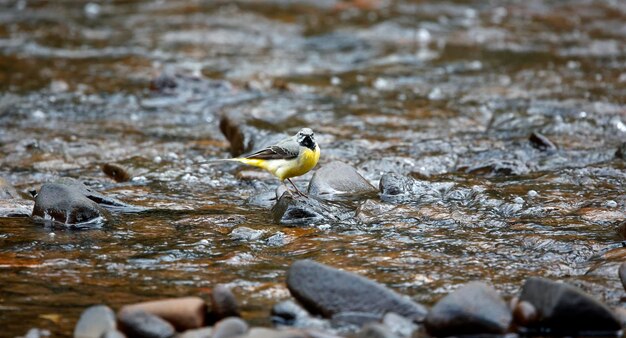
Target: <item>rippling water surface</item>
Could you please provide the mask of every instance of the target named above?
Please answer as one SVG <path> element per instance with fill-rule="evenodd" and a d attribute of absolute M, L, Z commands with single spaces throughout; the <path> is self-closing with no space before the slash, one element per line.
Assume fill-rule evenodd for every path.
<path fill-rule="evenodd" d="M 267 326 L 270 305 L 290 296 L 283 282 L 287 267 L 296 259 L 309 258 L 371 277 L 428 305 L 467 280 L 487 280 L 505 295 L 513 295 L 529 275 L 572 282 L 617 307 L 624 295 L 615 270 L 626 254 L 620 229 L 626 218 L 626 165 L 614 152 L 626 138 L 626 3 L 621 1 L 440 1 L 270 2 L 150 1 L 92 3 L 21 1 L 0 2 L 0 173 L 28 199 L 28 191 L 59 177 L 75 177 L 97 190 L 150 210 L 132 214 L 117 214 L 96 229 L 84 230 L 45 227 L 27 218 L 0 218 L 0 322 L 5 334 L 21 335 L 34 326 L 69 335 L 81 311 L 90 304 L 105 302 L 115 308 L 135 301 L 206 293 L 216 283 L 228 283 L 241 301 L 246 319 Z M 243 116 L 260 130 L 291 133 L 306 125 L 315 130 L 322 148 L 321 165 L 337 159 L 353 165 L 376 187 L 383 173 L 394 172 L 423 179 L 429 188 L 422 196 L 382 201 L 376 197 L 362 202 L 356 218 L 292 228 L 274 223 L 269 211 L 249 203 L 247 199 L 278 185 L 269 175 L 245 168 L 205 165 L 206 160 L 228 157 L 229 144 L 218 129 L 220 115 Z M 115 184 L 101 172 L 101 164 L 115 162 L 132 170 L 133 181 Z M 553 151 L 538 150 L 527 140 L 534 131 L 548 136 L 559 148 Z M 259 240 L 235 240 L 230 232 L 242 226 L 264 231 Z M 304 188 L 311 174 L 295 180 Z"/>

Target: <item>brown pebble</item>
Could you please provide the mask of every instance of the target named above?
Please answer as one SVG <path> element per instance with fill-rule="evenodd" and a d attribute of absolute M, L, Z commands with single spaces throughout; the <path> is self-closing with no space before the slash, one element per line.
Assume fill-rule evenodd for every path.
<path fill-rule="evenodd" d="M 240 313 L 238 304 L 236 299 L 229 288 L 224 285 L 219 284 L 212 290 L 211 295 L 211 313 L 213 321 L 217 321 L 227 317 L 240 317 Z"/>
<path fill-rule="evenodd" d="M 196 297 L 183 297 L 181 298 L 166 299 L 127 305 L 121 308 L 119 312 L 120 314 L 128 312 L 143 311 L 157 316 L 164 319 L 173 325 L 178 332 L 198 328 L 204 326 L 207 306 L 203 299 Z"/>
<path fill-rule="evenodd" d="M 126 182 L 130 180 L 131 176 L 126 169 L 118 165 L 109 163 L 105 163 L 107 164 L 102 165 L 102 171 L 109 177 L 117 182 Z"/>
<path fill-rule="evenodd" d="M 514 320 L 518 325 L 523 326 L 528 326 L 535 322 L 538 318 L 538 314 L 534 306 L 530 303 L 526 301 L 519 301 L 515 307 L 513 312 Z"/>

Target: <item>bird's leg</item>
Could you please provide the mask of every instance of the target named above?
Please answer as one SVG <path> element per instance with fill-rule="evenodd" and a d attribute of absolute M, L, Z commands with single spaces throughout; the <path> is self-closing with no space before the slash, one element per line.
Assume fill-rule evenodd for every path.
<path fill-rule="evenodd" d="M 290 179 L 291 178 L 287 178 L 287 179 L 295 189 L 298 194 L 303 197 L 308 197 L 308 196 L 300 191 Z"/>
<path fill-rule="evenodd" d="M 294 197 L 294 195 L 293 194 L 284 181 L 281 181 L 281 183 L 285 186 L 286 190 L 293 199 Z"/>

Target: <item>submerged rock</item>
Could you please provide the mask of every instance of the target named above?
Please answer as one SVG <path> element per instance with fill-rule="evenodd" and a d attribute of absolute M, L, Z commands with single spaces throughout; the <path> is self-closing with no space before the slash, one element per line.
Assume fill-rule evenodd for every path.
<path fill-rule="evenodd" d="M 328 201 L 320 200 L 312 196 L 304 197 L 294 195 L 293 197 L 286 193 L 283 194 L 271 211 L 275 222 L 288 225 L 308 224 L 312 224 L 324 222 L 342 221 L 354 216 L 354 212 L 337 204 L 332 203 Z"/>
<path fill-rule="evenodd" d="M 234 229 L 230 232 L 230 237 L 236 240 L 247 241 L 254 241 L 261 238 L 265 232 L 261 230 L 258 230 L 247 227 L 242 226 Z"/>
<path fill-rule="evenodd" d="M 512 320 L 512 314 L 507 305 L 493 288 L 481 282 L 472 282 L 446 296 L 435 305 L 428 314 L 424 324 L 429 334 L 433 336 L 447 336 L 489 334 L 502 334 L 506 332 Z"/>
<path fill-rule="evenodd" d="M 175 330 L 173 326 L 165 320 L 153 314 L 142 311 L 121 311 L 118 316 L 118 321 L 122 330 L 128 337 L 137 338 L 169 338 L 175 335 Z"/>
<path fill-rule="evenodd" d="M 426 308 L 407 297 L 403 296 L 380 284 L 361 276 L 334 268 L 309 260 L 299 260 L 292 264 L 287 273 L 287 286 L 293 296 L 308 310 L 314 314 L 319 314 L 326 318 L 330 318 L 341 313 L 369 313 L 380 319 L 387 312 L 394 312 L 417 321 L 422 320 L 427 312 Z"/>
<path fill-rule="evenodd" d="M 204 325 L 205 314 L 207 309 L 206 303 L 200 297 L 184 297 L 180 298 L 175 298 L 144 302 L 125 306 L 120 309 L 120 314 L 127 312 L 134 312 L 141 311 L 155 315 L 166 320 L 174 326 L 177 331 L 181 331 L 199 328 Z"/>
<path fill-rule="evenodd" d="M 346 194 L 353 195 L 375 193 L 377 189 L 373 186 L 351 166 L 342 162 L 334 161 L 324 165 L 315 172 L 310 182 L 308 189 L 308 193 L 316 196 Z"/>
<path fill-rule="evenodd" d="M 537 320 L 526 328 L 543 332 L 547 330 L 554 334 L 572 334 L 595 331 L 600 332 L 614 332 L 621 329 L 621 324 L 611 309 L 577 288 L 563 283 L 559 283 L 541 278 L 532 277 L 528 279 L 522 287 L 520 298 L 520 302 L 524 301 L 530 303 L 537 310 Z"/>
<path fill-rule="evenodd" d="M 107 212 L 93 201 L 83 195 L 81 191 L 75 187 L 56 183 L 46 183 L 41 188 L 35 199 L 35 204 L 32 212 L 32 216 L 40 217 L 47 220 L 53 220 L 68 225 L 84 223 L 100 218 L 104 218 Z"/>
<path fill-rule="evenodd" d="M 535 132 L 533 132 L 529 137 L 529 141 L 530 143 L 533 147 L 542 151 L 555 151 L 558 149 L 557 147 L 552 141 L 542 134 Z"/>
<path fill-rule="evenodd" d="M 78 322 L 75 327 L 73 338 L 100 338 L 107 332 L 116 330 L 116 319 L 115 314 L 112 309 L 104 305 L 96 305 L 88 308 L 82 313 Z"/>

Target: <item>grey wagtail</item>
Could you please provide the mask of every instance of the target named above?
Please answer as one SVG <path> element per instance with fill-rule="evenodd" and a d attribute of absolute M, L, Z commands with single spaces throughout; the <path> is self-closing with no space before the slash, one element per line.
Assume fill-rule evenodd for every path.
<path fill-rule="evenodd" d="M 253 153 L 244 157 L 225 159 L 225 161 L 235 161 L 267 170 L 269 172 L 275 176 L 287 187 L 284 182 L 285 180 L 289 181 L 299 195 L 306 197 L 304 193 L 300 192 L 290 178 L 303 175 L 311 170 L 318 162 L 320 155 L 320 149 L 315 140 L 313 131 L 309 128 L 302 128 L 298 133 L 275 144 Z M 288 193 L 293 196 L 288 188 L 287 189 Z"/>

